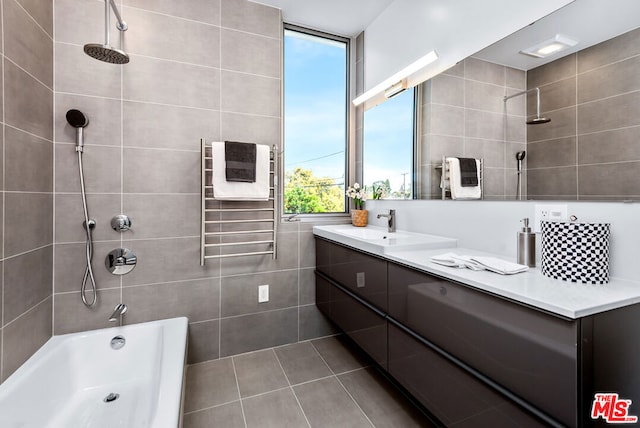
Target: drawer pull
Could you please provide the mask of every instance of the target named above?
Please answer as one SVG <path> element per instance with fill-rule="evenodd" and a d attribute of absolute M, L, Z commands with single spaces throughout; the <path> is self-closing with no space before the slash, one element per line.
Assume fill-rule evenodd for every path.
<path fill-rule="evenodd" d="M 356 284 L 357 288 L 361 288 L 365 287 L 365 272 L 359 272 L 357 273 L 356 274 Z"/>

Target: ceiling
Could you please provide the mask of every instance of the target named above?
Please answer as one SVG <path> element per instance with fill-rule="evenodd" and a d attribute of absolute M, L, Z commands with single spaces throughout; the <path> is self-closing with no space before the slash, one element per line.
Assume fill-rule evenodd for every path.
<path fill-rule="evenodd" d="M 640 26 L 640 0 L 576 0 L 570 4 L 479 52 L 473 56 L 485 60 L 523 70 L 534 68 L 564 56 L 624 33 Z M 345 36 L 355 36 L 368 27 L 394 0 L 250 0 L 281 9 L 285 22 Z M 537 59 L 518 53 L 523 49 L 530 47 L 553 37 L 559 33 L 563 34 L 580 41 L 575 47 L 543 59 Z"/>
<path fill-rule="evenodd" d="M 390 4 L 395 0 L 249 0 L 255 2 L 278 8 L 282 10 L 284 22 L 289 23 L 348 37 L 355 36 L 365 29 Z"/>

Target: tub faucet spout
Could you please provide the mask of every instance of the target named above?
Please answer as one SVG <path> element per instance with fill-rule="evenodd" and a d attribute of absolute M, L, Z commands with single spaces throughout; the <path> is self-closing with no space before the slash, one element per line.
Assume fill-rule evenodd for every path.
<path fill-rule="evenodd" d="M 394 232 L 396 231 L 395 210 L 396 209 L 390 209 L 388 214 L 378 214 L 377 217 L 379 220 L 382 216 L 383 217 L 387 218 L 388 222 L 388 232 Z"/>
<path fill-rule="evenodd" d="M 127 306 L 125 304 L 121 303 L 117 305 L 116 305 L 114 309 L 114 311 L 109 318 L 109 322 L 116 322 L 120 320 L 121 320 L 121 316 L 125 314 L 127 310 Z"/>

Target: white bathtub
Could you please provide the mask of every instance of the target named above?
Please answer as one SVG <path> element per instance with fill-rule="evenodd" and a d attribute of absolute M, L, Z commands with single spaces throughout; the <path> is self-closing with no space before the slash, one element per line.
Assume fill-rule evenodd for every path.
<path fill-rule="evenodd" d="M 164 320 L 64 335 L 53 337 L 0 386 L 0 428 L 80 428 L 89 427 L 174 428 L 179 427 L 182 386 L 188 323 L 187 317 Z M 111 347 L 112 338 L 119 335 L 125 338 L 125 346 L 116 350 Z M 120 395 L 117 399 L 105 403 L 105 398 L 112 393 Z"/>

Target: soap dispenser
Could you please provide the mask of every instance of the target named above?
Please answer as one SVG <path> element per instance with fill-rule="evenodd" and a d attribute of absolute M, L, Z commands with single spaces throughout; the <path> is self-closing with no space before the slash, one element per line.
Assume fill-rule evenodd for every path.
<path fill-rule="evenodd" d="M 524 224 L 522 231 L 518 232 L 517 261 L 518 264 L 522 264 L 531 267 L 535 267 L 536 259 L 536 235 L 531 230 L 529 226 L 529 218 L 525 218 L 521 220 Z"/>

